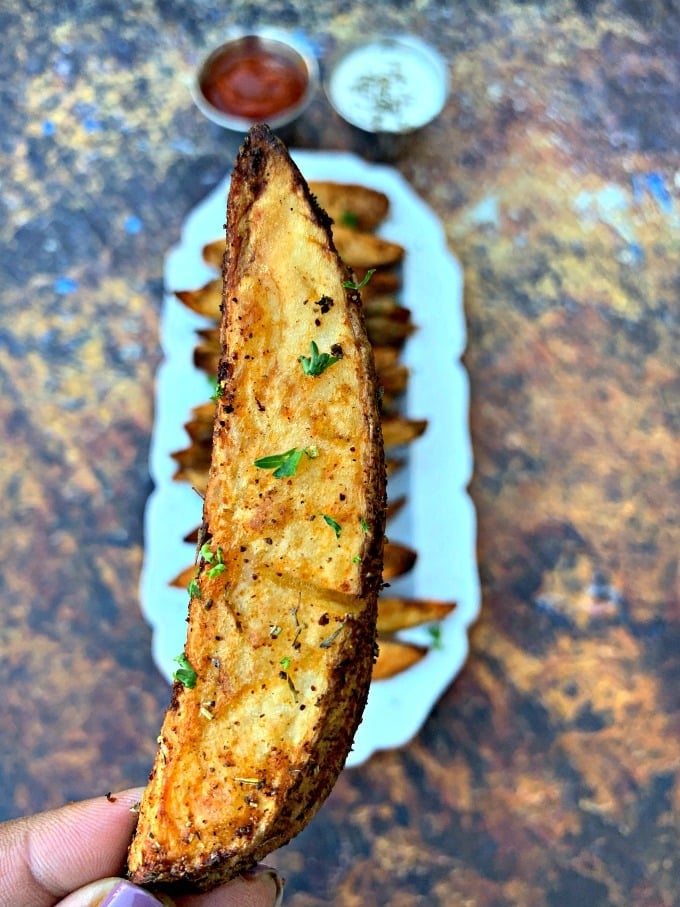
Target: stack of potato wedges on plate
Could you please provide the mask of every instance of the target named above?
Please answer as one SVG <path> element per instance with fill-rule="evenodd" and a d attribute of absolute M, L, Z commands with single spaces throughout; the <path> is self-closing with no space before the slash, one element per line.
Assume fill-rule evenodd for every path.
<path fill-rule="evenodd" d="M 403 346 L 416 328 L 411 313 L 400 301 L 402 263 L 408 252 L 403 246 L 376 233 L 388 214 L 391 201 L 384 192 L 362 185 L 310 179 L 309 187 L 316 200 L 332 221 L 333 240 L 340 256 L 355 275 L 361 298 L 367 334 L 372 347 L 381 393 L 381 421 L 388 477 L 404 466 L 408 455 L 408 446 L 426 432 L 427 420 L 406 417 L 400 405 L 409 380 L 409 370 L 402 357 Z M 413 569 L 418 554 L 412 547 L 389 539 L 384 546 L 383 580 L 385 587 L 378 601 L 378 623 L 379 654 L 373 669 L 373 680 L 387 679 L 411 667 L 423 658 L 429 648 L 399 639 L 398 632 L 427 623 L 432 629 L 432 644 L 436 645 L 438 624 L 455 606 L 453 602 L 389 596 L 389 583 Z M 225 238 L 217 238 L 203 246 L 203 260 L 215 269 L 215 277 L 202 286 L 175 291 L 177 300 L 214 323 L 198 330 L 193 356 L 194 366 L 216 380 L 221 348 L 219 326 L 223 285 L 221 272 L 225 250 Z M 211 458 L 215 401 L 207 398 L 205 403 L 194 408 L 185 424 L 190 445 L 172 454 L 177 466 L 174 480 L 189 483 L 201 494 L 205 493 Z M 388 498 L 387 512 L 389 536 L 389 519 L 408 503 L 404 498 Z M 190 583 L 195 567 L 189 566 L 173 579 L 173 585 L 184 588 Z M 197 529 L 186 541 L 198 541 Z"/>

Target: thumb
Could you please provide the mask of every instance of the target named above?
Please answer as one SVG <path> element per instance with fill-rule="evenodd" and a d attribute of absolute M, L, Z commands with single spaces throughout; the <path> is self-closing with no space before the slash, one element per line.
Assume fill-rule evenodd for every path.
<path fill-rule="evenodd" d="M 111 877 L 94 882 L 77 890 L 58 903 L 57 907 L 161 907 L 256 907 L 280 907 L 282 900 L 283 882 L 274 869 L 264 866 L 257 866 L 254 870 L 207 894 L 180 896 L 176 901 L 164 894 L 153 894 L 121 878 Z"/>
<path fill-rule="evenodd" d="M 164 904 L 168 907 L 175 907 L 174 902 L 162 896 L 157 897 L 121 878 L 110 877 L 89 884 L 68 895 L 64 900 L 60 901 L 57 907 L 159 907 Z"/>

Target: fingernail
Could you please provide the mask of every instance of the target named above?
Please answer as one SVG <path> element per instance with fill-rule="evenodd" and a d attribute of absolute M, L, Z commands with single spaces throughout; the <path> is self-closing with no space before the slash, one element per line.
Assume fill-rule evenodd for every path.
<path fill-rule="evenodd" d="M 272 903 L 272 907 L 281 907 L 283 900 L 283 896 L 285 881 L 279 874 L 275 868 L 264 864 L 258 864 L 242 874 L 242 877 L 247 881 L 255 881 L 268 878 L 273 883 L 275 891 L 275 898 Z"/>
<path fill-rule="evenodd" d="M 106 898 L 102 901 L 100 907 L 159 907 L 160 902 L 151 894 L 127 881 L 121 880 L 108 894 Z"/>

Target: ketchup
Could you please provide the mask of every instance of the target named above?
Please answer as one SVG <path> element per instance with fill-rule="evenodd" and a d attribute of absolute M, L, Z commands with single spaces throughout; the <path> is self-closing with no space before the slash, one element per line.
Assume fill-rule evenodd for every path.
<path fill-rule="evenodd" d="M 249 119 L 265 119 L 291 107 L 301 100 L 307 87 L 307 76 L 304 68 L 286 56 L 267 50 L 255 43 L 251 46 L 228 50 L 210 64 L 201 81 L 201 88 L 208 101 L 215 107 L 228 114 Z"/>

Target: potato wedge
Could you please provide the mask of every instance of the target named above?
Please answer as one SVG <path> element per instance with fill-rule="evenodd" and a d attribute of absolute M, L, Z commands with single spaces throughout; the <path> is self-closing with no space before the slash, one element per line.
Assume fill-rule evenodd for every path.
<path fill-rule="evenodd" d="M 343 285 L 353 277 L 335 251 L 328 221 L 281 142 L 261 124 L 245 138 L 232 175 L 227 214 L 228 247 L 224 267 L 225 298 L 217 412 L 198 557 L 190 595 L 187 641 L 128 857 L 128 874 L 137 884 L 179 884 L 204 891 L 240 873 L 289 840 L 307 824 L 330 791 L 344 763 L 365 704 L 373 666 L 378 588 L 381 582 L 385 500 L 385 475 L 375 373 L 358 294 Z M 335 361 L 316 373 L 304 370 L 301 355 L 315 361 L 313 342 L 319 355 L 334 350 Z"/>
<path fill-rule="evenodd" d="M 202 256 L 206 264 L 217 269 L 222 270 L 226 248 L 226 241 L 223 236 L 204 245 L 202 251 Z M 220 280 L 220 287 L 223 282 Z"/>
<path fill-rule="evenodd" d="M 417 559 L 417 552 L 407 545 L 400 543 L 389 541 L 385 543 L 384 550 L 383 579 L 389 581 L 403 575 L 413 568 Z"/>
<path fill-rule="evenodd" d="M 375 269 L 370 277 L 368 277 L 368 267 L 355 267 L 353 269 L 357 276 L 357 281 L 360 283 L 366 281 L 362 286 L 361 292 L 362 300 L 366 303 L 370 301 L 373 297 L 388 294 L 393 294 L 399 291 L 402 285 L 401 277 L 397 269 L 387 267 L 383 268 L 379 267 Z"/>
<path fill-rule="evenodd" d="M 194 312 L 219 322 L 220 318 L 220 309 L 222 293 L 222 279 L 216 279 L 210 281 L 196 290 L 187 290 L 175 291 L 175 295 L 180 301 Z"/>
<path fill-rule="evenodd" d="M 417 599 L 398 597 L 381 597 L 378 602 L 378 619 L 377 626 L 379 634 L 388 634 L 407 629 L 427 623 L 440 621 L 449 615 L 455 607 L 455 603 L 428 599 Z"/>
<path fill-rule="evenodd" d="M 371 233 L 360 231 L 335 223 L 332 228 L 333 237 L 338 253 L 345 263 L 352 269 L 367 268 L 391 267 L 401 262 L 404 256 L 405 250 L 402 245 Z"/>
<path fill-rule="evenodd" d="M 419 419 L 411 419 L 398 415 L 390 415 L 382 417 L 382 426 L 385 450 L 410 443 L 419 437 L 423 435 L 427 427 L 427 420 Z"/>
<path fill-rule="evenodd" d="M 380 637 L 378 641 L 378 647 L 379 653 L 373 671 L 373 680 L 379 681 L 388 679 L 412 667 L 424 658 L 428 651 L 426 647 L 390 638 L 384 638 Z"/>
<path fill-rule="evenodd" d="M 348 228 L 371 232 L 385 219 L 389 208 L 389 199 L 383 192 L 361 185 L 340 183 L 329 181 L 309 181 L 309 187 L 319 204 L 334 222 Z"/>
<path fill-rule="evenodd" d="M 339 255 L 348 267 L 358 272 L 371 268 L 390 268 L 402 262 L 405 252 L 404 247 L 400 244 L 362 230 L 357 230 L 339 223 L 332 225 L 333 240 Z M 212 241 L 203 247 L 203 257 L 205 262 L 215 268 L 221 267 L 226 242 L 221 239 Z"/>

